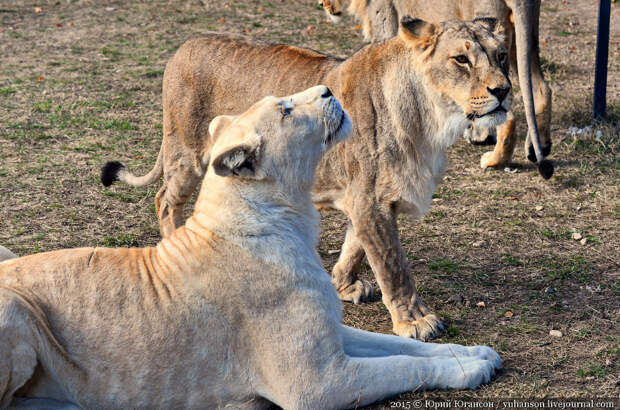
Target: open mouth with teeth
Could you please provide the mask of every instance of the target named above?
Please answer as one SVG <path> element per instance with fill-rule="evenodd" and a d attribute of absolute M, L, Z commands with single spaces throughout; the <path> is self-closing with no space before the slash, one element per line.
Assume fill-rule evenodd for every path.
<path fill-rule="evenodd" d="M 471 113 L 467 114 L 467 118 L 470 120 L 473 120 L 477 118 L 481 118 L 495 113 L 502 112 L 507 112 L 507 111 L 502 105 L 498 105 L 496 108 L 488 112 L 483 114 Z"/>

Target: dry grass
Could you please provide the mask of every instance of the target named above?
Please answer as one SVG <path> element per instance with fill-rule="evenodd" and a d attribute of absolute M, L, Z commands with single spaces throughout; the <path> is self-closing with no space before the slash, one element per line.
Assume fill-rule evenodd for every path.
<path fill-rule="evenodd" d="M 556 175 L 545 183 L 530 164 L 525 164 L 521 146 L 515 156 L 522 166 L 517 173 L 480 170 L 477 163 L 484 150 L 461 141 L 450 150 L 451 167 L 428 215 L 421 221 L 402 220 L 401 233 L 420 292 L 448 325 L 448 334 L 439 341 L 491 344 L 505 359 L 505 368 L 495 382 L 475 392 L 405 393 L 403 400 L 422 397 L 446 398 L 598 395 L 618 397 L 620 294 L 619 186 L 620 166 L 620 49 L 617 35 L 611 40 L 608 88 L 608 123 L 595 125 L 593 134 L 573 136 L 568 128 L 590 126 L 596 15 L 596 2 L 572 0 L 544 0 L 541 22 L 541 52 L 554 94 L 553 134 Z M 306 46 L 337 55 L 348 55 L 363 43 L 354 22 L 347 18 L 339 27 L 327 22 L 313 0 L 179 1 L 11 1 L 0 6 L 0 242 L 21 255 L 69 247 L 151 245 L 159 239 L 153 203 L 157 185 L 143 190 L 120 185 L 105 190 L 98 182 L 99 167 L 107 160 L 121 160 L 139 172 L 147 172 L 154 163 L 161 140 L 161 79 L 166 61 L 186 39 L 207 30 L 246 32 L 257 38 Z M 366 329 L 389 333 L 391 325 L 387 311 L 379 299 L 361 306 L 345 305 L 345 323 Z M 346 220 L 338 213 L 324 214 L 320 252 L 329 271 L 338 257 L 327 252 L 341 246 Z M 570 238 L 574 230 L 588 239 L 585 246 Z M 561 329 L 565 336 L 556 339 L 548 335 L 550 329 Z M 617 27 L 620 19 L 614 3 L 611 27 Z M 370 268 L 364 264 L 363 276 L 372 279 Z M 487 241 L 483 247 L 472 247 L 473 241 Z M 476 307 L 477 301 L 485 301 L 485 308 Z M 522 120 L 517 132 L 525 134 Z"/>

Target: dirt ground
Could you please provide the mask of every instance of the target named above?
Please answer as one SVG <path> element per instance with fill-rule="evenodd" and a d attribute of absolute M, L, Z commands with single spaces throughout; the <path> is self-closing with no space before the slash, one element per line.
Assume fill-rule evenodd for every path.
<path fill-rule="evenodd" d="M 553 155 L 557 174 L 545 182 L 525 159 L 521 143 L 516 150 L 517 173 L 479 169 L 479 157 L 488 148 L 471 146 L 462 140 L 449 150 L 451 166 L 428 214 L 420 221 L 401 220 L 401 235 L 420 294 L 447 324 L 447 334 L 438 341 L 490 345 L 504 357 L 504 368 L 495 381 L 477 391 L 406 393 L 399 400 L 538 397 L 620 397 L 620 65 L 619 6 L 612 3 L 612 33 L 609 56 L 607 124 L 593 124 L 591 116 L 597 5 L 593 0 L 543 0 L 540 35 L 545 74 L 553 90 Z M 346 57 L 363 44 L 359 28 L 350 17 L 338 25 L 328 22 L 313 0 L 178 0 L 123 1 L 87 0 L 32 1 L 10 0 L 0 4 L 0 242 L 20 255 L 78 246 L 142 246 L 155 244 L 159 237 L 153 202 L 158 185 L 138 189 L 119 184 L 105 190 L 98 181 L 99 169 L 107 160 L 120 160 L 137 173 L 146 173 L 154 164 L 161 142 L 161 83 L 165 63 L 185 40 L 208 30 L 244 33 L 260 39 L 308 47 Z M 391 333 L 389 314 L 377 295 L 373 302 L 357 306 L 345 304 L 345 323 L 368 330 Z M 341 213 L 323 213 L 320 252 L 327 270 L 331 270 L 344 237 L 346 221 Z M 525 127 L 520 101 L 517 97 L 518 133 L 523 138 Z M 369 266 L 363 265 L 363 276 L 374 281 Z M 562 337 L 551 337 L 550 330 L 562 331 Z M 389 401 L 372 408 L 389 408 Z"/>

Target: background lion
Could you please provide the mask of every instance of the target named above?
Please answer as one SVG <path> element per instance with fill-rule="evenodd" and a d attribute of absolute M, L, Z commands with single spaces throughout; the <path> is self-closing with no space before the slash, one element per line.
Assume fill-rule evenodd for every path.
<path fill-rule="evenodd" d="M 211 148 L 214 138 L 208 134 L 207 125 L 213 116 L 247 109 L 247 102 L 267 93 L 286 94 L 308 85 L 326 83 L 354 119 L 354 131 L 351 139 L 325 157 L 318 169 L 313 200 L 318 207 L 330 207 L 343 211 L 351 220 L 339 260 L 332 272 L 334 284 L 342 300 L 358 303 L 372 297 L 372 286 L 356 276 L 365 253 L 381 288 L 383 300 L 392 317 L 394 332 L 402 336 L 427 339 L 441 334 L 442 324 L 418 297 L 398 235 L 396 215 L 403 213 L 416 217 L 423 215 L 431 204 L 431 197 L 445 170 L 445 151 L 472 121 L 482 127 L 503 122 L 510 103 L 507 52 L 492 32 L 497 27 L 492 19 L 433 24 L 405 18 L 399 36 L 382 43 L 368 45 L 346 60 L 330 57 L 310 50 L 255 41 L 239 36 L 211 33 L 186 42 L 167 64 L 163 83 L 164 138 L 156 166 L 147 176 L 135 177 L 120 163 L 107 163 L 102 172 L 102 180 L 105 186 L 118 179 L 136 186 L 156 181 L 163 172 L 164 184 L 156 196 L 156 208 L 163 237 L 183 223 L 183 207 L 203 175 L 204 165 L 202 159 Z"/>
<path fill-rule="evenodd" d="M 513 70 L 518 72 L 520 85 L 529 132 L 525 142 L 526 157 L 533 162 L 539 162 L 550 153 L 552 143 L 550 134 L 552 93 L 544 78 L 540 67 L 538 29 L 540 9 L 540 0 L 442 0 L 434 1 L 416 0 L 318 0 L 330 17 L 338 19 L 348 2 L 348 11 L 361 21 L 365 37 L 372 41 L 382 41 L 397 35 L 399 19 L 407 15 L 436 23 L 452 19 L 469 20 L 474 18 L 491 17 L 496 18 L 504 39 L 504 45 L 510 52 L 510 60 Z M 466 133 L 468 139 L 482 141 L 497 140 L 494 151 L 486 153 L 481 158 L 482 168 L 508 165 L 511 161 L 516 141 L 514 115 L 509 110 L 506 123 L 492 129 L 471 127 Z M 551 175 L 553 170 L 540 168 L 541 174 L 547 180 Z"/>
<path fill-rule="evenodd" d="M 0 407 L 12 404 L 29 408 L 118 408 L 222 408 L 265 409 L 274 404 L 286 409 L 338 409 L 355 407 L 413 389 L 474 388 L 489 381 L 502 361 L 495 351 L 485 346 L 437 345 L 362 331 L 341 325 L 341 305 L 316 252 L 318 216 L 310 200 L 314 171 L 324 152 L 345 137 L 351 129 L 351 121 L 325 85 L 285 98 L 266 97 L 239 116 L 217 116 L 209 128 L 218 139 L 210 153 L 211 160 L 193 216 L 180 228 L 153 248 L 80 248 L 33 255 L 0 263 Z"/>

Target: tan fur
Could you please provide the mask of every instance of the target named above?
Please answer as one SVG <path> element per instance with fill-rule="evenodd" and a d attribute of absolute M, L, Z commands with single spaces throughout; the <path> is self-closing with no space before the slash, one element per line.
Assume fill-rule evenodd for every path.
<path fill-rule="evenodd" d="M 442 177 L 446 165 L 445 150 L 468 124 L 467 116 L 477 117 L 474 123 L 494 125 L 506 119 L 503 111 L 485 115 L 500 106 L 509 109 L 509 100 L 500 101 L 488 92 L 488 88 L 509 87 L 507 68 L 499 65 L 498 56 L 503 50 L 499 40 L 480 23 L 450 22 L 437 25 L 420 22 L 402 28 L 399 36 L 382 43 L 369 45 L 344 61 L 309 50 L 254 41 L 238 36 L 211 33 L 186 42 L 169 62 L 165 70 L 163 94 L 164 116 L 164 137 L 160 154 L 163 158 L 164 184 L 157 195 L 156 204 L 162 235 L 167 236 L 182 223 L 183 207 L 202 177 L 202 158 L 210 152 L 214 139 L 208 132 L 207 125 L 216 114 L 232 113 L 247 109 L 247 102 L 266 94 L 283 95 L 314 84 L 327 84 L 355 121 L 353 135 L 347 142 L 329 153 L 319 166 L 313 198 L 316 205 L 341 209 L 352 221 L 339 262 L 333 269 L 333 281 L 342 299 L 358 303 L 371 295 L 370 284 L 358 280 L 356 269 L 365 253 L 376 276 L 394 323 L 394 329 L 399 335 L 427 339 L 441 333 L 441 322 L 424 305 L 417 295 L 404 252 L 399 243 L 396 219 L 400 212 L 420 218 L 430 205 L 432 193 Z M 459 65 L 453 57 L 465 53 L 476 63 L 474 67 Z"/>
<path fill-rule="evenodd" d="M 538 42 L 540 0 L 532 2 L 533 8 L 524 22 L 522 26 L 515 27 L 514 10 L 523 15 L 527 3 L 522 0 L 443 0 L 436 1 L 418 0 L 337 0 L 329 1 L 329 8 L 322 0 L 318 0 L 328 14 L 340 14 L 346 9 L 361 21 L 365 38 L 371 41 L 382 41 L 398 34 L 398 20 L 407 15 L 435 23 L 453 19 L 468 20 L 480 17 L 492 17 L 497 19 L 504 36 L 504 46 L 511 51 L 511 65 L 516 71 L 519 53 L 523 60 L 530 59 L 531 69 L 532 87 L 528 87 L 523 80 L 520 80 L 521 90 L 532 88 L 535 114 L 535 122 L 526 105 L 526 115 L 530 132 L 525 144 L 525 154 L 531 160 L 536 162 L 531 134 L 540 131 L 541 149 L 546 156 L 550 152 L 552 143 L 550 133 L 552 92 L 543 77 L 539 59 Z M 481 159 L 482 168 L 503 166 L 511 163 L 516 140 L 514 122 L 512 120 L 494 129 L 469 129 L 467 135 L 474 143 L 488 140 L 487 136 L 496 136 L 497 141 L 494 151 L 485 153 Z M 523 37 L 523 51 L 516 46 L 519 34 Z M 514 114 L 508 113 L 510 119 L 514 118 Z"/>
<path fill-rule="evenodd" d="M 155 247 L 127 249 L 88 248 L 54 251 L 0 262 L 0 408 L 32 408 L 265 409 L 274 404 L 286 409 L 324 409 L 356 407 L 412 389 L 473 388 L 488 382 L 502 361 L 492 349 L 483 346 L 435 345 L 357 330 L 341 325 L 341 305 L 315 250 L 318 234 L 318 216 L 310 200 L 314 171 L 325 150 L 345 137 L 352 126 L 349 119 L 324 85 L 284 98 L 266 97 L 244 114 L 232 117 L 217 117 L 210 127 L 217 138 L 193 217 Z"/>

